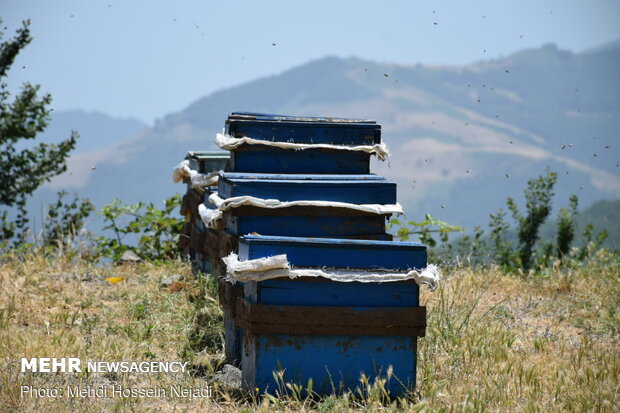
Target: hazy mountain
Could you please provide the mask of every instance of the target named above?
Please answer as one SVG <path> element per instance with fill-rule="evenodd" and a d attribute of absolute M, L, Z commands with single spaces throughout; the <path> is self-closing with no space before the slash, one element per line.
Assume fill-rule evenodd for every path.
<path fill-rule="evenodd" d="M 161 120 L 145 132 L 114 146 L 82 154 L 82 167 L 57 178 L 46 191 L 71 185 L 83 196 L 88 196 L 100 205 L 117 197 L 126 202 L 157 201 L 186 189 L 171 182 L 171 170 L 189 150 L 212 150 L 214 133 L 221 131 L 228 113 L 241 110 L 272 113 L 372 118 L 383 124 L 383 139 L 390 147 L 392 155 L 388 163 L 373 163 L 373 170 L 399 182 L 399 201 L 404 205 L 410 219 L 419 219 L 428 212 L 451 223 L 469 226 L 488 223 L 488 214 L 505 205 L 505 197 L 512 196 L 519 200 L 528 179 L 540 175 L 548 165 L 560 175 L 556 190 L 556 207 L 565 205 L 570 193 L 578 193 L 581 205 L 586 206 L 599 199 L 620 197 L 619 139 L 620 127 L 620 48 L 605 47 L 576 54 L 546 44 L 541 48 L 526 50 L 499 60 L 478 62 L 467 66 L 443 66 L 386 64 L 352 58 L 346 59 L 327 57 L 284 72 L 212 94 Z M 88 162 L 97 168 L 83 169 Z"/>
<path fill-rule="evenodd" d="M 591 205 L 578 213 L 575 220 L 575 240 L 574 245 L 582 246 L 584 244 L 582 234 L 587 224 L 592 223 L 595 229 L 594 237 L 604 229 L 608 232 L 608 237 L 602 245 L 611 249 L 616 249 L 620 248 L 620 200 L 601 200 Z M 540 232 L 541 238 L 551 241 L 557 238 L 557 220 L 550 220 L 543 225 Z M 514 237 L 516 240 L 516 233 Z"/>
<path fill-rule="evenodd" d="M 128 118 L 113 118 L 99 112 L 87 112 L 80 110 L 63 111 L 53 112 L 50 123 L 40 137 L 43 141 L 56 143 L 70 136 L 72 130 L 78 131 L 80 135 L 74 154 L 78 154 L 106 148 L 128 139 L 136 135 L 140 132 L 146 129 L 147 125 L 136 119 Z"/>
<path fill-rule="evenodd" d="M 107 162 L 114 158 L 114 147 L 122 142 L 127 142 L 147 129 L 147 125 L 136 119 L 128 118 L 114 118 L 98 112 L 87 112 L 80 110 L 71 110 L 53 112 L 48 126 L 44 132 L 37 137 L 37 142 L 56 143 L 68 138 L 73 130 L 78 131 L 80 136 L 78 140 L 74 151 L 68 162 L 68 172 L 54 179 L 51 184 L 47 184 L 37 191 L 29 201 L 28 207 L 31 212 L 31 219 L 36 226 L 40 226 L 41 216 L 46 205 L 55 200 L 57 191 L 64 189 L 73 192 L 78 192 L 82 195 L 92 193 L 90 179 L 100 161 Z M 109 195 L 110 185 L 103 190 L 102 196 Z"/>

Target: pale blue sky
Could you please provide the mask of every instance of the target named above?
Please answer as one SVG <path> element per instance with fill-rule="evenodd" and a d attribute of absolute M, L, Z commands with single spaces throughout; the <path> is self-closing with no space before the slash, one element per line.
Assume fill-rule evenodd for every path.
<path fill-rule="evenodd" d="M 518 50 L 553 42 L 566 49 L 579 51 L 620 39 L 620 0 L 545 0 L 397 1 L 234 1 L 76 0 L 0 0 L 0 13 L 7 28 L 5 36 L 12 35 L 22 19 L 31 18 L 34 41 L 23 51 L 10 74 L 10 86 L 14 88 L 25 80 L 42 84 L 42 89 L 53 94 L 55 110 L 77 109 L 96 110 L 116 117 L 134 117 L 149 123 L 169 113 L 179 111 L 197 99 L 214 91 L 284 70 L 327 55 L 352 56 L 383 62 L 407 64 L 464 64 L 508 55 Z"/>

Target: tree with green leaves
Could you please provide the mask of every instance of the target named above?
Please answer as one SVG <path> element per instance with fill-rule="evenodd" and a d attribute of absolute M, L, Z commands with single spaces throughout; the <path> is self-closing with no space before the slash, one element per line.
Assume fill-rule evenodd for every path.
<path fill-rule="evenodd" d="M 521 262 L 521 266 L 524 271 L 528 271 L 532 265 L 532 258 L 534 251 L 534 247 L 539 238 L 539 230 L 551 211 L 551 202 L 554 195 L 553 189 L 557 179 L 557 173 L 551 171 L 547 169 L 546 174 L 537 178 L 528 180 L 528 186 L 524 192 L 525 195 L 527 215 L 522 215 L 513 199 L 508 197 L 507 201 L 508 207 L 518 225 L 519 255 Z"/>
<path fill-rule="evenodd" d="M 27 83 L 23 84 L 19 93 L 12 98 L 5 79 L 19 52 L 32 41 L 29 28 L 29 20 L 23 22 L 13 38 L 3 41 L 4 32 L 0 32 L 0 102 L 0 206 L 4 207 L 0 214 L 0 235 L 5 241 L 14 237 L 21 231 L 22 239 L 27 225 L 26 200 L 40 185 L 66 170 L 66 159 L 75 146 L 79 135 L 74 131 L 69 138 L 57 144 L 32 143 L 30 147 L 24 147 L 28 141 L 34 141 L 39 133 L 46 128 L 50 120 L 50 106 L 52 98 L 49 94 L 39 95 L 40 86 Z M 7 216 L 8 208 L 17 208 L 17 217 L 13 222 L 9 222 Z"/>
<path fill-rule="evenodd" d="M 557 222 L 557 233 L 556 242 L 557 256 L 560 260 L 569 254 L 571 245 L 574 238 L 575 225 L 574 222 L 577 215 L 578 203 L 578 197 L 574 193 L 569 199 L 569 208 L 561 208 L 558 215 Z"/>

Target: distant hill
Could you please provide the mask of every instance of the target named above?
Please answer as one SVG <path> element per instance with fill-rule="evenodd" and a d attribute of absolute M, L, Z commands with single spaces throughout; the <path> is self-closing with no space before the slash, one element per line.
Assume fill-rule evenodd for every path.
<path fill-rule="evenodd" d="M 373 162 L 373 171 L 399 182 L 399 199 L 412 219 L 420 219 L 426 212 L 452 223 L 470 227 L 488 222 L 488 214 L 504 206 L 507 195 L 520 200 L 528 179 L 543 173 L 547 166 L 559 173 L 554 207 L 563 206 L 571 193 L 577 193 L 583 206 L 601 199 L 620 197 L 620 155 L 618 139 L 620 128 L 620 48 L 607 47 L 576 54 L 546 45 L 497 60 L 480 62 L 465 66 L 445 66 L 386 64 L 352 58 L 326 57 L 281 73 L 214 93 L 193 103 L 180 112 L 168 115 L 143 133 L 115 145 L 82 154 L 82 165 L 90 161 L 97 169 L 80 170 L 78 179 L 68 173 L 56 179 L 44 192 L 70 186 L 101 205 L 116 197 L 126 202 L 157 201 L 185 189 L 171 182 L 171 170 L 189 150 L 212 150 L 214 134 L 221 131 L 228 113 L 240 110 L 273 113 L 372 118 L 383 124 L 383 139 L 391 149 L 392 156 L 387 163 Z"/>
<path fill-rule="evenodd" d="M 620 199 L 616 200 L 603 200 L 596 202 L 578 213 L 576 220 L 576 224 L 575 245 L 583 245 L 583 241 L 581 234 L 588 223 L 592 223 L 594 227 L 594 231 L 595 235 L 604 230 L 608 231 L 608 237 L 603 245 L 608 248 L 615 250 L 620 249 Z M 541 237 L 545 239 L 555 239 L 556 235 L 556 228 L 557 223 L 555 219 L 546 223 L 541 229 Z"/>
<path fill-rule="evenodd" d="M 80 135 L 75 152 L 75 154 L 83 153 L 106 148 L 135 136 L 142 131 L 147 128 L 147 125 L 136 119 L 128 118 L 113 118 L 98 112 L 87 112 L 80 110 L 72 110 L 68 111 L 59 111 L 52 114 L 50 123 L 46 129 L 39 138 L 47 142 L 58 142 L 69 137 L 72 130 L 78 131 Z"/>
<path fill-rule="evenodd" d="M 114 118 L 98 112 L 86 112 L 81 110 L 53 111 L 48 128 L 37 137 L 37 142 L 58 143 L 70 136 L 72 130 L 76 130 L 80 135 L 74 151 L 68 161 L 68 172 L 53 180 L 51 184 L 47 184 L 37 191 L 29 201 L 28 207 L 31 214 L 31 220 L 35 225 L 40 226 L 42 213 L 46 205 L 55 200 L 57 191 L 64 189 L 85 196 L 93 192 L 89 188 L 91 175 L 102 161 L 107 162 L 114 157 L 114 147 L 120 143 L 128 143 L 147 129 L 147 125 L 137 119 L 127 118 Z M 108 196 L 111 186 L 109 182 L 102 192 L 102 196 Z"/>

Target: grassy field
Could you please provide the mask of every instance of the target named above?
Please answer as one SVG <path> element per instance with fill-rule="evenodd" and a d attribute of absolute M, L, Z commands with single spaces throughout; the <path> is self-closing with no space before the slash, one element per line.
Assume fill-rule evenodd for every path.
<path fill-rule="evenodd" d="M 0 266 L 0 411 L 266 411 L 270 410 L 327 412 L 332 411 L 620 411 L 620 267 L 617 261 L 601 259 L 584 269 L 556 269 L 547 274 L 527 278 L 502 274 L 496 269 L 474 271 L 466 267 L 446 271 L 440 288 L 432 293 L 423 288 L 422 301 L 429 311 L 427 335 L 419 341 L 418 388 L 408 399 L 388 400 L 380 383 L 360 381 L 360 392 L 314 400 L 301 398 L 291 394 L 275 397 L 266 395 L 250 396 L 218 384 L 214 377 L 223 360 L 222 344 L 223 340 L 222 316 L 213 281 L 195 281 L 187 264 L 176 262 L 154 265 L 145 263 L 132 266 L 96 267 L 88 263 L 36 257 L 6 259 Z M 19 357 L 78 357 L 85 360 L 188 361 L 191 374 L 108 373 L 101 375 L 81 373 L 20 373 Z M 135 387 L 174 386 L 213 387 L 213 397 L 190 400 L 176 397 L 158 398 L 40 398 L 20 395 L 20 386 L 61 387 L 89 384 L 96 386 L 122 385 Z M 168 287 L 160 286 L 160 280 L 174 273 L 185 277 Z"/>

